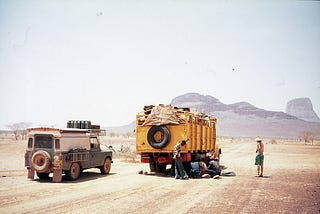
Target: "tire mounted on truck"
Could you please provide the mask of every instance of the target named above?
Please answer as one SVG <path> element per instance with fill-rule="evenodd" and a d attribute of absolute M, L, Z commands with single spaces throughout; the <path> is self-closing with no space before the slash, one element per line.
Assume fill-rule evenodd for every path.
<path fill-rule="evenodd" d="M 149 143 L 153 148 L 158 149 L 164 148 L 170 141 L 170 134 L 169 129 L 165 126 L 161 125 L 163 126 L 152 126 L 149 130 L 147 135 L 147 139 Z"/>

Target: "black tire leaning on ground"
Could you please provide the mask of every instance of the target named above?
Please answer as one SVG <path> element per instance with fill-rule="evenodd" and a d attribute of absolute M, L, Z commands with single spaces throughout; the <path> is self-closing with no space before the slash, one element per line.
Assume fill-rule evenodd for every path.
<path fill-rule="evenodd" d="M 149 143 L 153 148 L 158 149 L 164 148 L 169 142 L 170 140 L 170 134 L 169 129 L 165 126 L 152 126 L 149 130 L 147 134 L 147 139 Z M 158 143 L 154 137 L 154 136 L 157 132 L 161 132 L 163 136 L 163 139 L 160 141 Z"/>
<path fill-rule="evenodd" d="M 108 157 L 107 157 L 104 162 L 104 165 L 100 167 L 100 170 L 101 174 L 109 174 L 111 167 L 111 159 Z"/>
<path fill-rule="evenodd" d="M 36 171 L 41 173 L 42 172 L 47 172 L 49 170 L 50 166 L 50 162 L 51 162 L 49 153 L 45 151 L 41 150 L 36 152 L 32 155 L 31 162 L 33 167 Z"/>

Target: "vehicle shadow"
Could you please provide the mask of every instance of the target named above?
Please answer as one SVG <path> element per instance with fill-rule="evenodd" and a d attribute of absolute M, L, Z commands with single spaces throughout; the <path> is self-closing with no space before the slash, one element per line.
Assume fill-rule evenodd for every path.
<path fill-rule="evenodd" d="M 83 171 L 85 172 L 82 172 L 77 180 L 72 181 L 67 179 L 66 175 L 64 175 L 63 174 L 61 183 L 78 183 L 90 181 L 101 178 L 108 177 L 118 174 L 116 173 L 102 174 L 99 172 L 89 172 Z M 52 179 L 54 179 L 51 176 L 46 179 L 35 178 L 34 181 L 36 181 L 42 183 L 53 183 Z"/>
<path fill-rule="evenodd" d="M 154 172 L 145 172 L 143 173 L 139 173 L 139 174 L 147 176 L 152 176 L 161 177 L 170 178 L 175 177 L 169 173 L 165 172 L 166 173 Z"/>

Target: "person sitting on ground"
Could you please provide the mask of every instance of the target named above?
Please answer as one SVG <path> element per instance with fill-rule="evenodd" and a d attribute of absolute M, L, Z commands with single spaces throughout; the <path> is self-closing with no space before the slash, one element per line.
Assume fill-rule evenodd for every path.
<path fill-rule="evenodd" d="M 211 178 L 216 178 L 220 176 L 221 174 L 221 170 L 219 165 L 218 164 L 217 158 L 213 159 L 209 162 L 209 163 L 205 171 L 206 171 L 206 173 L 210 174 Z"/>
<path fill-rule="evenodd" d="M 203 161 L 199 161 L 201 162 L 191 162 L 190 165 L 190 174 L 189 172 L 190 177 L 195 178 L 201 178 L 206 172 L 205 173 L 206 165 Z"/>

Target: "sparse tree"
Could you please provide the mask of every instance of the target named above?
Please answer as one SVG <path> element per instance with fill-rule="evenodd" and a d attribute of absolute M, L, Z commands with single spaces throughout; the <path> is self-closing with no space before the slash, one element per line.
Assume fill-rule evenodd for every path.
<path fill-rule="evenodd" d="M 22 136 L 23 140 L 25 138 L 27 133 L 27 128 L 32 124 L 30 123 L 25 122 L 21 122 L 19 123 L 14 123 L 10 125 L 6 126 L 11 130 L 12 130 L 13 134 L 14 134 L 15 140 L 18 140 L 19 136 Z"/>
<path fill-rule="evenodd" d="M 312 142 L 312 146 L 313 144 L 314 136 L 312 132 L 308 131 L 304 131 L 302 134 L 302 137 L 305 142 L 305 144 L 306 144 L 311 141 Z"/>
<path fill-rule="evenodd" d="M 272 144 L 277 144 L 277 141 L 274 139 L 273 139 L 269 142 Z"/>
<path fill-rule="evenodd" d="M 128 132 L 124 133 L 123 132 L 123 137 L 128 138 L 132 137 L 132 133 Z"/>
<path fill-rule="evenodd" d="M 118 134 L 114 132 L 110 132 L 109 134 L 111 138 L 118 136 L 116 135 Z"/>

